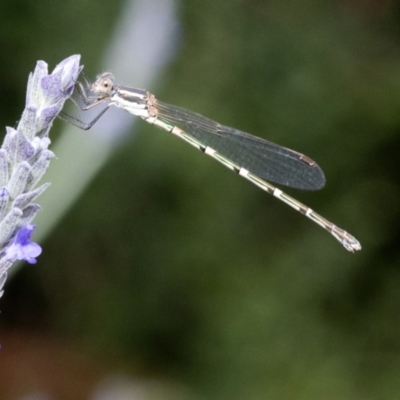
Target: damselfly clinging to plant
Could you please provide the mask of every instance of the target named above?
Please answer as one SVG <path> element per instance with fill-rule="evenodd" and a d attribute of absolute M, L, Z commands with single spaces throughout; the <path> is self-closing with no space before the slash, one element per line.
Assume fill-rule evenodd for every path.
<path fill-rule="evenodd" d="M 348 250 L 352 252 L 362 249 L 359 241 L 351 235 L 316 213 L 310 208 L 299 202 L 272 185 L 268 181 L 295 188 L 307 190 L 314 190 L 322 188 L 326 182 L 323 172 L 317 164 L 307 156 L 265 140 L 226 126 L 221 125 L 201 115 L 185 109 L 159 101 L 154 95 L 144 90 L 136 89 L 115 84 L 113 75 L 107 72 L 98 76 L 95 82 L 91 84 L 85 79 L 85 84 L 78 82 L 75 87 L 79 98 L 72 101 L 82 110 L 88 110 L 100 104 L 106 105 L 90 122 L 86 123 L 76 118 L 63 114 L 61 118 L 78 127 L 85 130 L 89 130 L 111 106 L 116 106 L 179 137 L 240 175 L 301 213 L 328 231 Z"/>

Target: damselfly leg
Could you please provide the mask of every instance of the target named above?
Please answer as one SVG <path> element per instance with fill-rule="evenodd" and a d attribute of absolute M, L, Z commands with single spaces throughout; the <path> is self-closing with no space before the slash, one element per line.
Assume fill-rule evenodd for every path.
<path fill-rule="evenodd" d="M 87 80 L 86 76 L 83 75 L 86 84 L 80 82 L 76 82 L 75 87 L 75 92 L 74 96 L 69 97 L 73 103 L 78 109 L 82 111 L 86 111 L 90 110 L 99 105 L 104 103 L 109 100 L 109 97 L 96 93 L 92 91 L 90 82 Z M 99 113 L 95 114 L 93 118 L 88 121 L 85 121 L 79 118 L 66 113 L 62 111 L 58 116 L 62 120 L 75 126 L 83 130 L 89 130 L 104 114 L 109 108 L 109 104 L 107 104 Z"/>

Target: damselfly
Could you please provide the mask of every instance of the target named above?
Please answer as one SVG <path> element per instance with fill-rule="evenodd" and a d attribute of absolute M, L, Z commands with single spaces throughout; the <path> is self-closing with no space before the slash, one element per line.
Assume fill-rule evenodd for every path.
<path fill-rule="evenodd" d="M 325 183 L 325 178 L 322 170 L 313 160 L 302 154 L 249 134 L 220 124 L 201 115 L 177 106 L 171 105 L 160 101 L 152 94 L 144 90 L 136 89 L 115 84 L 113 75 L 107 72 L 98 76 L 95 82 L 91 85 L 85 77 L 85 84 L 77 82 L 76 87 L 78 98 L 72 100 L 83 111 L 91 109 L 100 104 L 106 105 L 90 122 L 86 122 L 63 113 L 61 118 L 78 127 L 85 130 L 90 129 L 111 106 L 118 107 L 181 138 L 204 153 L 210 156 L 238 174 L 306 216 L 329 232 L 348 250 L 352 252 L 362 249 L 359 241 L 351 235 L 318 214 L 310 208 L 296 200 L 268 182 L 269 181 L 290 187 L 307 190 L 316 190 L 322 188 Z"/>

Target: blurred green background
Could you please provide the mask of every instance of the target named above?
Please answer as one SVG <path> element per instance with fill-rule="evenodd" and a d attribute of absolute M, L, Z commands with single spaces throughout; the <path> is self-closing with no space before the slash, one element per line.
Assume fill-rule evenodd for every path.
<path fill-rule="evenodd" d="M 180 32 L 175 55 L 151 88 L 161 100 L 192 109 L 229 126 L 233 126 L 302 152 L 316 160 L 326 173 L 327 185 L 321 192 L 286 191 L 357 237 L 364 250 L 350 255 L 330 235 L 304 217 L 177 139 L 139 120 L 137 134 L 119 148 L 44 242 L 37 266 L 25 266 L 7 281 L 1 302 L 0 327 L 0 399 L 19 399 L 32 393 L 52 399 L 89 399 L 106 376 L 126 376 L 152 386 L 154 381 L 168 382 L 168 388 L 153 396 L 128 398 L 252 399 L 400 399 L 400 217 L 399 212 L 400 90 L 400 1 L 390 0 L 302 0 L 182 0 L 178 4 Z M 23 110 L 27 77 L 39 58 L 48 62 L 51 69 L 66 56 L 79 53 L 88 75 L 99 73 L 104 46 L 121 16 L 123 2 L 69 0 L 65 1 L 0 0 L 0 126 L 14 125 Z M 64 123 L 57 121 L 51 134 L 56 143 Z M 53 218 L 43 208 L 41 217 Z"/>

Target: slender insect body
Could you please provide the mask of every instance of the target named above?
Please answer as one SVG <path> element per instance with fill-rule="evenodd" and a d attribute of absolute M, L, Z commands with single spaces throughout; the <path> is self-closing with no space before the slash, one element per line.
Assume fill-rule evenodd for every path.
<path fill-rule="evenodd" d="M 155 125 L 177 136 L 204 153 L 208 155 L 265 191 L 307 217 L 330 233 L 349 251 L 353 252 L 361 249 L 361 245 L 356 238 L 318 214 L 310 208 L 288 195 L 267 181 L 301 189 L 316 190 L 324 186 L 325 182 L 324 174 L 315 161 L 302 154 L 235 129 L 217 123 L 201 115 L 182 108 L 158 101 L 152 94 L 144 90 L 115 85 L 113 75 L 109 73 L 103 73 L 87 90 L 81 83 L 77 84 L 76 88 L 85 106 L 81 107 L 80 102 L 74 102 L 83 110 L 89 109 L 100 103 L 108 101 L 108 105 L 88 124 L 64 114 L 63 119 L 83 129 L 90 129 L 110 106 L 115 106 L 143 119 L 147 122 Z"/>

